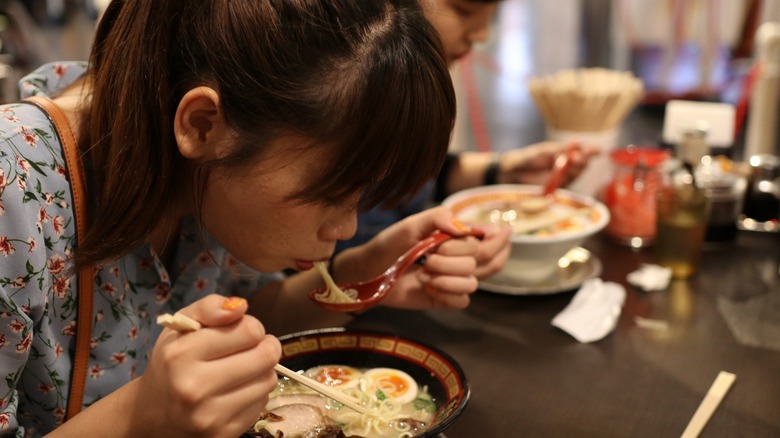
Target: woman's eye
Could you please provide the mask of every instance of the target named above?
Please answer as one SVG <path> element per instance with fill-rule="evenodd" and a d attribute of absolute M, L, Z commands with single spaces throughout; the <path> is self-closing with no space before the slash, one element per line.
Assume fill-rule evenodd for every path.
<path fill-rule="evenodd" d="M 338 207 L 344 202 L 334 198 L 324 198 L 326 199 L 321 199 L 317 201 L 317 203 L 324 207 L 329 208 Z"/>
<path fill-rule="evenodd" d="M 451 5 L 452 10 L 458 15 L 462 17 L 468 17 L 474 14 L 478 6 L 467 4 L 453 2 Z"/>
<path fill-rule="evenodd" d="M 323 206 L 329 208 L 338 208 L 348 210 L 352 210 L 357 211 L 359 203 L 359 198 L 354 197 L 338 198 L 332 197 L 334 198 L 326 198 L 318 200 L 318 203 Z"/>
<path fill-rule="evenodd" d="M 471 13 L 471 12 L 465 9 L 460 7 L 454 6 L 453 9 L 456 13 L 458 15 L 462 17 L 468 17 Z"/>

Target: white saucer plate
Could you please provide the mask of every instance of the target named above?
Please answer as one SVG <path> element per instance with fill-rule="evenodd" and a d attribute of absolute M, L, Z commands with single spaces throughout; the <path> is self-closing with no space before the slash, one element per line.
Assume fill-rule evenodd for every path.
<path fill-rule="evenodd" d="M 584 248 L 576 247 L 559 260 L 558 267 L 552 276 L 540 282 L 532 284 L 526 284 L 502 272 L 480 281 L 479 290 L 495 293 L 513 295 L 543 295 L 559 293 L 573 290 L 579 287 L 585 280 L 596 277 L 601 274 L 602 264 L 599 259 Z"/>

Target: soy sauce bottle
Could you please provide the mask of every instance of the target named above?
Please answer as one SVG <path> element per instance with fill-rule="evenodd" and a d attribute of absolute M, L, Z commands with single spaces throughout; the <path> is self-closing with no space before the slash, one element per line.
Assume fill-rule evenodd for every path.
<path fill-rule="evenodd" d="M 780 158 L 770 154 L 761 154 L 750 157 L 749 162 L 751 169 L 751 176 L 746 192 L 743 212 L 745 216 L 757 222 L 777 222 L 780 217 Z"/>
<path fill-rule="evenodd" d="M 688 127 L 683 133 L 682 140 L 678 147 L 679 158 L 688 169 L 694 178 L 696 187 L 709 199 L 710 208 L 704 240 L 708 243 L 719 244 L 731 242 L 736 238 L 738 217 L 743 207 L 743 201 L 746 185 L 744 175 L 740 175 L 729 169 L 731 161 L 724 157 L 717 157 L 712 155 L 707 142 L 708 126 L 703 123 L 697 123 Z"/>

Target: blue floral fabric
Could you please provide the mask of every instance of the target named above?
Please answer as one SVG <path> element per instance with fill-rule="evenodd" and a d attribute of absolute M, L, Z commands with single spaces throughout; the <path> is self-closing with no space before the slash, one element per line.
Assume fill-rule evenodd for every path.
<path fill-rule="evenodd" d="M 68 260 L 74 248 L 75 227 L 68 173 L 57 134 L 47 116 L 39 108 L 28 103 L 0 105 L 0 367 L 5 378 L 0 384 L 0 435 L 41 436 L 62 423 L 66 412 L 74 345 L 78 286 L 76 276 L 69 275 Z M 121 259 L 96 268 L 95 288 L 89 366 L 84 405 L 88 406 L 143 373 L 153 346 L 161 330 L 155 322 L 158 314 L 175 311 L 210 293 L 246 296 L 266 282 L 280 278 L 273 274 L 264 275 L 251 271 L 228 254 L 190 218 L 182 222 L 173 271 L 168 272 L 150 245 L 145 244 Z M 82 76 L 87 64 L 76 62 L 47 64 L 23 79 L 19 85 L 23 97 L 40 94 L 52 96 Z"/>

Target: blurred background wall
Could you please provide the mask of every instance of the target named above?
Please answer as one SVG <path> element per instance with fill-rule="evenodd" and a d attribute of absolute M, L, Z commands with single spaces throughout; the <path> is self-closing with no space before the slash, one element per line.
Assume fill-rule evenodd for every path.
<path fill-rule="evenodd" d="M 473 54 L 452 70 L 460 101 L 459 119 L 453 148 L 473 149 L 476 135 L 473 117 L 477 111 L 485 124 L 475 128 L 488 134 L 492 149 L 501 150 L 544 139 L 543 126 L 527 90 L 528 78 L 568 68 L 597 66 L 632 71 L 643 80 L 648 91 L 644 106 L 662 105 L 669 98 L 680 98 L 734 101 L 739 98 L 740 88 L 753 54 L 752 38 L 758 25 L 765 21 L 780 21 L 780 0 L 503 0 L 495 17 L 491 37 L 477 48 Z M 17 99 L 16 84 L 18 77 L 45 62 L 55 60 L 86 59 L 97 19 L 108 0 L 0 0 L 0 101 Z"/>

